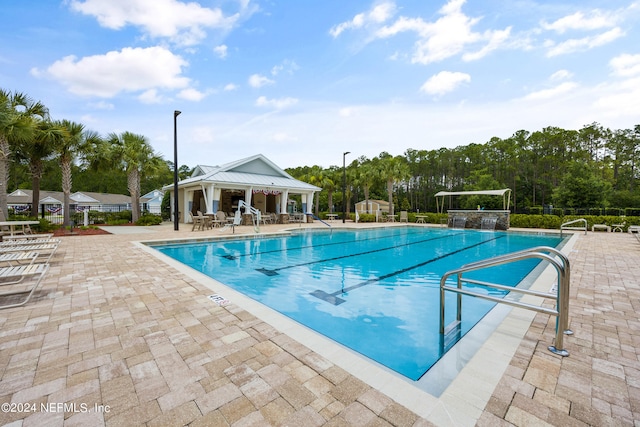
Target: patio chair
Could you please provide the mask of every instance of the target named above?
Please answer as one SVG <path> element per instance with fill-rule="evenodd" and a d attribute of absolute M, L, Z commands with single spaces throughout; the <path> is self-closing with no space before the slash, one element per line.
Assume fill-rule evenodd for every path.
<path fill-rule="evenodd" d="M 0 304 L 0 309 L 22 306 L 28 302 L 49 269 L 49 263 L 44 263 L 40 264 L 33 264 L 14 267 L 4 267 L 0 268 L 0 287 L 9 286 L 16 287 L 20 287 L 21 289 L 8 292 L 0 293 L 0 297 L 13 296 L 13 295 L 28 294 L 21 301 L 15 302 L 10 297 L 4 304 Z M 28 278 L 32 280 L 29 283 L 24 281 Z"/>
<path fill-rule="evenodd" d="M 2 241 L 0 241 L 0 248 L 5 247 L 20 246 L 24 246 L 26 247 L 31 245 L 52 244 L 59 244 L 61 239 L 55 238 L 49 238 L 27 239 L 16 239 L 8 238 L 4 237 Z"/>
<path fill-rule="evenodd" d="M 225 225 L 232 221 L 232 218 L 228 216 L 222 211 L 220 210 L 216 212 L 216 220 L 218 225 Z"/>
<path fill-rule="evenodd" d="M 22 265 L 28 265 L 33 264 L 40 254 L 37 252 L 7 252 L 9 253 L 0 254 L 0 266 L 6 266 L 10 267 Z"/>
<path fill-rule="evenodd" d="M 15 253 L 36 252 L 38 253 L 39 262 L 49 263 L 53 256 L 56 252 L 59 245 L 56 243 L 51 243 L 49 244 L 23 245 L 5 246 L 0 247 L 0 256 L 7 254 Z"/>
<path fill-rule="evenodd" d="M 11 240 L 15 241 L 22 240 L 48 239 L 49 239 L 53 238 L 54 234 L 52 233 L 41 233 L 37 234 L 24 234 L 9 236 L 11 235 L 3 236 L 2 240 L 5 241 Z"/>
<path fill-rule="evenodd" d="M 213 227 L 213 217 L 210 215 L 206 215 L 202 213 L 202 212 L 198 210 L 197 212 L 198 218 L 202 218 L 202 224 L 201 229 L 205 230 L 206 229 L 212 229 Z"/>
<path fill-rule="evenodd" d="M 220 230 L 221 232 L 229 228 L 233 229 L 233 233 L 235 233 L 235 226 L 240 225 L 242 221 L 242 216 L 240 210 L 241 209 L 238 209 L 235 214 L 231 223 L 226 223 Z"/>
<path fill-rule="evenodd" d="M 624 220 L 624 217 L 621 217 L 621 221 L 619 223 L 611 225 L 612 229 L 612 232 L 623 232 L 626 225 L 626 220 Z"/>
<path fill-rule="evenodd" d="M 193 224 L 192 227 L 192 231 L 195 231 L 197 227 L 198 230 L 202 230 L 204 226 L 204 216 L 194 215 L 190 211 L 190 216 Z"/>
<path fill-rule="evenodd" d="M 401 211 L 400 213 L 400 217 L 399 222 L 407 222 L 408 224 L 408 212 L 406 211 Z"/>
<path fill-rule="evenodd" d="M 263 225 L 270 224 L 271 222 L 271 217 L 270 213 L 262 213 L 261 216 L 261 220 Z"/>

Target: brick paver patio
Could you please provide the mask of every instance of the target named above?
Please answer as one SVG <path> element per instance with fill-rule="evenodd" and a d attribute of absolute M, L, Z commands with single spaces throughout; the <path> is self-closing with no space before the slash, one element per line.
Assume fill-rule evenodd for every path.
<path fill-rule="evenodd" d="M 572 265 L 570 326 L 576 334 L 565 339 L 571 357 L 561 358 L 546 351 L 554 336 L 555 319 L 537 314 L 491 395 L 481 405 L 474 420 L 460 423 L 454 413 L 448 420 L 425 409 L 412 410 L 323 356 L 236 304 L 218 306 L 206 298 L 212 291 L 190 276 L 139 248 L 133 241 L 218 235 L 218 231 L 192 232 L 186 225 L 178 232 L 166 224 L 138 234 L 116 234 L 105 236 L 65 237 L 48 274 L 35 296 L 26 306 L 0 310 L 0 424 L 14 426 L 280 426 L 398 426 L 473 425 L 640 426 L 640 243 L 628 233 L 593 233 L 579 237 L 569 255 Z M 237 232 L 251 232 L 250 227 L 239 227 Z M 278 228 L 268 225 L 263 232 Z"/>

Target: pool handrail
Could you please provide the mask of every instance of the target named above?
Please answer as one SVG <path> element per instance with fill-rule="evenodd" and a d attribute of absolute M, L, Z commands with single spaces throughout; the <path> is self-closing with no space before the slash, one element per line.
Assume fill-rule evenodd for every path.
<path fill-rule="evenodd" d="M 573 333 L 568 327 L 569 296 L 570 278 L 570 266 L 568 258 L 555 248 L 540 246 L 487 259 L 463 265 L 462 267 L 447 272 L 441 277 L 440 286 L 440 334 L 445 335 L 445 291 L 457 293 L 457 303 L 456 324 L 460 325 L 462 313 L 462 295 L 467 295 L 551 315 L 556 316 L 556 332 L 555 343 L 547 348 L 553 353 L 565 357 L 570 353 L 563 347 L 563 334 L 569 335 Z M 463 277 L 463 273 L 531 258 L 536 258 L 546 261 L 556 269 L 557 275 L 556 294 L 525 289 L 496 284 Z M 546 298 L 556 298 L 556 308 L 552 309 L 519 301 L 495 297 L 462 288 L 462 282 L 506 291 Z M 457 275 L 457 286 L 453 287 L 446 284 L 447 279 L 452 275 Z"/>
<path fill-rule="evenodd" d="M 306 215 L 310 216 L 314 219 L 315 219 L 329 227 L 332 228 L 332 226 L 318 217 L 312 213 L 311 212 L 307 212 Z"/>
<path fill-rule="evenodd" d="M 584 230 L 585 236 L 587 233 L 588 224 L 587 226 L 587 220 L 583 218 L 582 218 L 570 221 L 564 223 L 560 225 L 561 237 L 562 235 L 563 230 Z M 578 223 L 579 222 L 584 224 L 584 226 L 582 227 L 578 227 L 570 226 L 570 225 Z"/>

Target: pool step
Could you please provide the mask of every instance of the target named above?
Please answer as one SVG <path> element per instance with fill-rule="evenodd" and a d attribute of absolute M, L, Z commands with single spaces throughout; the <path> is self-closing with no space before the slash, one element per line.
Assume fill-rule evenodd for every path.
<path fill-rule="evenodd" d="M 461 322 L 457 320 L 447 325 L 444 330 L 443 337 L 443 345 L 444 349 L 448 349 L 448 348 L 456 343 L 461 337 Z"/>

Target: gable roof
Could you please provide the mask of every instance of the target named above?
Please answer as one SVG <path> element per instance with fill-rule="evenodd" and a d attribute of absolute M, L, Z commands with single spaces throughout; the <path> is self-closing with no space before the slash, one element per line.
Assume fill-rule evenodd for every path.
<path fill-rule="evenodd" d="M 291 189 L 305 191 L 320 191 L 320 188 L 296 179 L 261 154 L 241 159 L 218 166 L 197 165 L 190 177 L 179 182 L 179 187 L 189 186 L 203 182 L 207 182 L 219 184 L 230 184 L 245 187 L 250 186 L 267 189 Z M 168 185 L 162 188 L 171 190 L 173 185 Z"/>
<path fill-rule="evenodd" d="M 129 205 L 131 201 L 131 197 L 127 195 L 91 192 L 75 192 L 70 197 L 72 204 L 102 204 Z M 18 189 L 7 196 L 7 203 L 10 205 L 15 205 L 28 204 L 32 203 L 33 194 L 31 189 Z M 39 204 L 61 204 L 64 197 L 63 193 L 59 191 L 53 191 L 41 190 Z"/>
<path fill-rule="evenodd" d="M 162 200 L 164 196 L 164 192 L 162 190 L 158 190 L 156 189 L 140 197 L 141 201 L 150 201 L 156 199 Z"/>
<path fill-rule="evenodd" d="M 99 201 L 92 197 L 87 195 L 87 194 L 79 192 L 77 192 L 70 196 L 71 200 L 77 203 L 100 203 Z"/>

